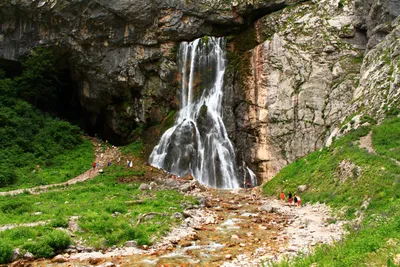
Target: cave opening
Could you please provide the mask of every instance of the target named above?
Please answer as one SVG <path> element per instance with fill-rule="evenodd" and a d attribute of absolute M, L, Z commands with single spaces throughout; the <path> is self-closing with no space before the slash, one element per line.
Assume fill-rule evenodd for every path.
<path fill-rule="evenodd" d="M 69 56 L 70 55 L 66 54 L 58 60 L 56 64 L 57 76 L 55 79 L 56 89 L 56 99 L 55 103 L 49 104 L 50 111 L 60 118 L 80 127 L 80 128 L 86 132 L 85 121 L 84 119 L 82 107 L 80 103 L 79 90 L 79 81 L 75 77 L 72 72 L 72 70 L 68 61 Z"/>
<path fill-rule="evenodd" d="M 22 65 L 20 61 L 3 59 L 4 58 L 0 58 L 0 70 L 3 70 L 5 73 L 6 77 L 11 78 L 20 75 L 22 72 Z"/>

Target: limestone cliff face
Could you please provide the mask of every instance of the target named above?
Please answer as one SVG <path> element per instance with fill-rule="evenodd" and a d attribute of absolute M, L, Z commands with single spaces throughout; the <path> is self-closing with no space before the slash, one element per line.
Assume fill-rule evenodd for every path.
<path fill-rule="evenodd" d="M 338 124 L 348 113 L 351 99 L 358 82 L 363 50 L 367 42 L 366 37 L 355 29 L 352 24 L 357 18 L 350 7 L 339 6 L 335 1 L 320 1 L 315 3 L 309 2 L 263 17 L 255 23 L 257 46 L 249 52 L 249 68 L 244 78 L 246 102 L 245 112 L 240 113 L 238 120 L 243 122 L 239 130 L 239 135 L 245 135 L 246 142 L 241 146 L 245 152 L 247 160 L 253 163 L 258 176 L 263 180 L 270 179 L 285 165 L 321 147 L 329 134 L 331 127 Z"/>
<path fill-rule="evenodd" d="M 361 1 L 346 1 L 325 0 L 304 3 L 274 13 L 264 17 L 255 22 L 255 31 L 256 47 L 247 52 L 245 70 L 235 76 L 236 80 L 241 80 L 233 90 L 240 91 L 240 86 L 244 87 L 245 101 L 238 100 L 237 125 L 237 147 L 243 152 L 245 161 L 249 163 L 262 181 L 270 179 L 285 165 L 321 147 L 329 140 L 340 132 L 342 120 L 360 113 L 380 118 L 388 107 L 399 107 L 399 30 L 398 26 L 400 1 L 374 2 L 368 4 Z"/>
<path fill-rule="evenodd" d="M 176 68 L 176 52 L 178 43 L 207 35 L 228 36 L 229 59 L 225 82 L 224 118 L 229 134 L 237 150 L 238 165 L 245 161 L 262 181 L 270 179 L 285 165 L 321 147 L 342 129 L 343 120 L 360 114 L 383 118 L 386 111 L 399 107 L 400 65 L 400 30 L 399 26 L 400 0 L 317 0 L 305 2 L 297 0 L 250 0 L 224 1 L 206 0 L 202 1 L 182 0 L 34 0 L 9 0 L 0 2 L 0 60 L 17 61 L 37 45 L 44 45 L 53 49 L 76 84 L 86 126 L 114 143 L 121 144 L 141 135 L 144 128 L 149 143 L 157 141 L 157 137 L 173 119 L 173 111 L 178 109 L 178 72 Z"/>
<path fill-rule="evenodd" d="M 170 111 L 177 108 L 175 75 L 176 65 L 176 44 L 183 40 L 189 40 L 206 35 L 225 35 L 245 27 L 256 18 L 296 2 L 296 0 L 250 1 L 212 1 L 164 0 L 96 0 L 92 1 L 70 0 L 8 0 L 0 2 L 0 60 L 16 61 L 28 54 L 33 47 L 40 45 L 51 47 L 66 64 L 65 68 L 69 70 L 71 77 L 78 85 L 79 98 L 87 128 L 102 135 L 115 143 L 123 143 L 140 133 L 139 129 L 159 124 Z"/>

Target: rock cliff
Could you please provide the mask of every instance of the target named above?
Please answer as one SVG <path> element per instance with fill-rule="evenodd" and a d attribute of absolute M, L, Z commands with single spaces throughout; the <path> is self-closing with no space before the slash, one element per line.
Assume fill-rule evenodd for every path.
<path fill-rule="evenodd" d="M 178 107 L 178 76 L 176 69 L 176 51 L 179 42 L 207 35 L 227 36 L 229 59 L 225 82 L 224 117 L 230 137 L 235 143 L 239 162 L 245 161 L 262 181 L 270 179 L 285 165 L 310 152 L 318 149 L 341 131 L 345 118 L 350 119 L 356 115 L 383 118 L 386 112 L 399 108 L 400 58 L 399 0 L 322 0 L 318 1 L 278 0 L 197 1 L 187 0 L 95 0 L 91 1 L 71 0 L 9 0 L 0 2 L 0 66 L 7 67 L 18 61 L 35 46 L 44 45 L 53 49 L 60 58 L 59 68 L 67 70 L 77 92 L 86 130 L 92 134 L 98 133 L 116 144 L 122 144 L 144 134 L 149 144 L 157 142 L 157 137 L 170 124 Z"/>
<path fill-rule="evenodd" d="M 13 62 L 28 54 L 33 47 L 40 45 L 51 47 L 62 60 L 64 65 L 59 67 L 69 72 L 73 83 L 79 84 L 77 90 L 86 129 L 91 134 L 97 133 L 117 144 L 124 143 L 141 134 L 141 130 L 152 125 L 158 125 L 169 112 L 177 109 L 175 76 L 177 43 L 183 40 L 189 40 L 206 35 L 224 35 L 245 27 L 260 16 L 282 8 L 298 0 L 250 1 L 240 1 L 232 4 L 228 1 L 217 1 L 163 0 L 96 0 L 92 1 L 70 0 L 9 0 L 0 2 L 0 66 L 11 66 Z"/>
<path fill-rule="evenodd" d="M 383 118 L 387 110 L 398 110 L 399 106 L 399 14 L 400 1 L 342 1 L 329 0 L 307 2 L 275 12 L 256 21 L 251 36 L 256 46 L 240 56 L 239 65 L 229 78 L 233 95 L 242 96 L 235 101 L 236 135 L 236 145 L 246 161 L 263 181 L 270 179 L 284 166 L 332 141 L 333 137 L 343 132 L 342 124 L 357 115 L 358 125 L 369 120 L 359 119 L 363 116 L 371 116 L 377 119 Z M 233 50 L 239 50 L 242 42 L 233 40 Z"/>

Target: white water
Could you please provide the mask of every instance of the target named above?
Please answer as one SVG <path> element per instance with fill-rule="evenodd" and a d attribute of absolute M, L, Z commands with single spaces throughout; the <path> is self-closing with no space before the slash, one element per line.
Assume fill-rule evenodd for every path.
<path fill-rule="evenodd" d="M 222 117 L 223 80 L 225 69 L 225 43 L 223 38 L 210 37 L 206 40 L 198 39 L 190 43 L 184 42 L 180 45 L 179 54 L 179 65 L 181 69 L 181 108 L 174 125 L 163 134 L 159 143 L 153 150 L 149 159 L 150 164 L 179 176 L 190 174 L 196 179 L 202 183 L 215 188 L 238 188 L 239 185 L 234 148 L 228 136 Z"/>

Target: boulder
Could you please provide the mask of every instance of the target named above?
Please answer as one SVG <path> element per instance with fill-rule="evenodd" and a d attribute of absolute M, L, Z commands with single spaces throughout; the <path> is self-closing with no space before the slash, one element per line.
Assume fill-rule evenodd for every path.
<path fill-rule="evenodd" d="M 297 187 L 299 188 L 296 190 L 300 193 L 305 191 L 306 189 L 307 191 L 308 186 L 306 185 L 301 185 Z"/>
<path fill-rule="evenodd" d="M 29 252 L 26 252 L 23 257 L 23 259 L 27 260 L 28 261 L 33 261 L 35 258 L 33 254 Z"/>
<path fill-rule="evenodd" d="M 131 241 L 126 241 L 125 243 L 125 247 L 137 247 L 137 241 L 133 240 L 129 240 Z"/>
<path fill-rule="evenodd" d="M 144 183 L 140 184 L 140 185 L 138 189 L 141 190 L 150 190 L 151 188 L 151 186 L 149 184 Z"/>
<path fill-rule="evenodd" d="M 19 248 L 17 248 L 13 250 L 12 262 L 13 261 L 15 261 L 21 258 L 22 256 Z"/>
<path fill-rule="evenodd" d="M 62 255 L 58 255 L 54 257 L 51 261 L 51 262 L 56 263 L 63 263 L 68 261 L 68 258 Z"/>
<path fill-rule="evenodd" d="M 268 205 L 264 205 L 258 208 L 259 211 L 264 211 L 270 213 L 272 213 L 279 212 L 280 208 L 277 206 L 275 206 L 267 204 Z"/>

